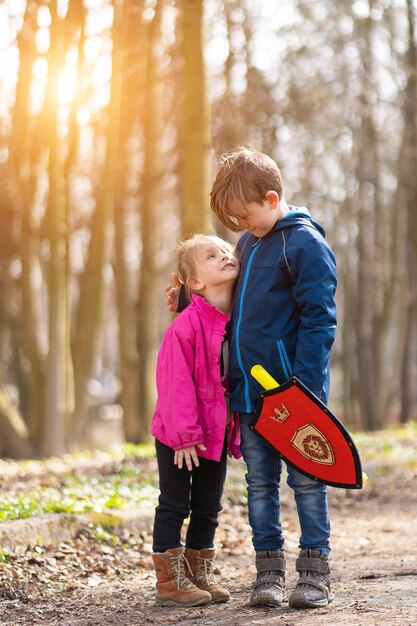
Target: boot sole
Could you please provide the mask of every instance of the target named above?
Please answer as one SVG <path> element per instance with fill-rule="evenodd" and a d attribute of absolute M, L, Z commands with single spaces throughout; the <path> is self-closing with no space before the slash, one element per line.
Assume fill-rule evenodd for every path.
<path fill-rule="evenodd" d="M 253 602 L 249 602 L 249 606 L 252 608 L 261 607 L 281 607 L 283 606 L 283 602 L 275 602 L 258 600 Z"/>
<path fill-rule="evenodd" d="M 274 600 L 270 597 L 268 595 L 265 591 L 259 593 L 258 597 L 249 600 L 249 606 L 282 606 L 286 600 L 285 593 L 282 600 Z"/>
<path fill-rule="evenodd" d="M 198 601 L 192 601 L 188 603 L 182 602 L 180 603 L 173 600 L 155 600 L 155 606 L 164 607 L 170 607 L 174 606 L 178 607 L 189 608 L 207 605 L 211 603 L 211 600 L 202 599 Z"/>
<path fill-rule="evenodd" d="M 284 603 L 286 600 L 286 598 L 284 598 L 280 601 L 275 600 L 271 600 L 270 598 L 260 596 L 260 597 L 257 598 L 249 601 L 249 606 L 252 607 L 281 607 Z"/>
<path fill-rule="evenodd" d="M 229 601 L 231 599 L 229 598 L 222 598 L 218 599 L 212 599 L 212 603 L 215 604 L 225 603 Z"/>
<path fill-rule="evenodd" d="M 333 600 L 333 595 L 327 599 L 329 600 L 324 599 L 322 603 L 316 603 L 309 601 L 304 598 L 300 597 L 292 598 L 290 596 L 289 603 L 289 607 L 292 608 L 299 609 L 318 608 L 322 608 L 328 606 Z"/>

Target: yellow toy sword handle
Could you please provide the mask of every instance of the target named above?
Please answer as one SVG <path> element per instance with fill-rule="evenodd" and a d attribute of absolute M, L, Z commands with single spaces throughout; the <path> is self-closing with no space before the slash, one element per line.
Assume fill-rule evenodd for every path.
<path fill-rule="evenodd" d="M 251 368 L 251 374 L 262 387 L 266 390 L 270 390 L 279 387 L 279 384 L 261 365 L 257 364 Z"/>

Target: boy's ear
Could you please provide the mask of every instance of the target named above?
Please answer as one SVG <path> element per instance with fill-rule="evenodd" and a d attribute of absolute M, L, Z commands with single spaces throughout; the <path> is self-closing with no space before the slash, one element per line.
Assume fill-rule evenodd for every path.
<path fill-rule="evenodd" d="M 266 192 L 265 196 L 266 200 L 270 203 L 272 209 L 276 209 L 279 204 L 280 200 L 279 196 L 277 192 L 272 190 L 270 190 Z"/>
<path fill-rule="evenodd" d="M 189 277 L 187 280 L 187 284 L 190 289 L 195 292 L 198 292 L 204 289 L 205 285 L 198 277 Z"/>

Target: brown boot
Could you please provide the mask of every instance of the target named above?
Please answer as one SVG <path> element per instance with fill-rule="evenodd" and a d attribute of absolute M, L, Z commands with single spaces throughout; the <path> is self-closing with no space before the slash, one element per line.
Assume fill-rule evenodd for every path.
<path fill-rule="evenodd" d="M 198 588 L 209 592 L 212 598 L 213 603 L 218 603 L 227 602 L 230 598 L 230 593 L 216 582 L 213 569 L 213 563 L 216 553 L 213 548 L 208 548 L 200 550 L 195 550 L 190 548 L 186 548 L 185 555 L 190 567 L 192 573 L 191 580 Z"/>
<path fill-rule="evenodd" d="M 330 571 L 329 560 L 327 556 L 321 555 L 319 550 L 304 549 L 300 551 L 299 557 L 296 562 L 296 568 L 299 573 L 299 579 L 296 586 L 289 599 L 289 606 L 293 608 L 318 608 L 326 606 L 333 600 L 333 594 L 331 590 L 330 579 Z"/>
<path fill-rule="evenodd" d="M 212 600 L 210 593 L 196 587 L 186 575 L 187 568 L 189 567 L 184 557 L 184 547 L 169 549 L 162 553 L 154 553 L 152 557 L 154 564 L 157 579 L 155 604 L 161 606 L 177 606 L 188 607 L 199 606 L 209 604 Z"/>

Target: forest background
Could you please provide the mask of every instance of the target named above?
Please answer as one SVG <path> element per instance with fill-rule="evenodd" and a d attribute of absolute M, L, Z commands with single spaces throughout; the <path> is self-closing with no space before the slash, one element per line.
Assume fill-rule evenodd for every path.
<path fill-rule="evenodd" d="M 417 417 L 417 83 L 416 0 L 3 0 L 0 4 L 0 456 L 57 455 L 74 448 L 106 440 L 147 441 L 155 395 L 154 372 L 157 349 L 170 317 L 164 302 L 163 287 L 175 265 L 175 246 L 183 234 L 211 229 L 235 242 L 237 237 L 212 220 L 209 207 L 209 191 L 220 153 L 246 142 L 274 157 L 282 170 L 288 203 L 308 206 L 314 218 L 324 226 L 338 262 L 338 332 L 332 359 L 331 407 L 350 427 L 374 430 Z"/>

